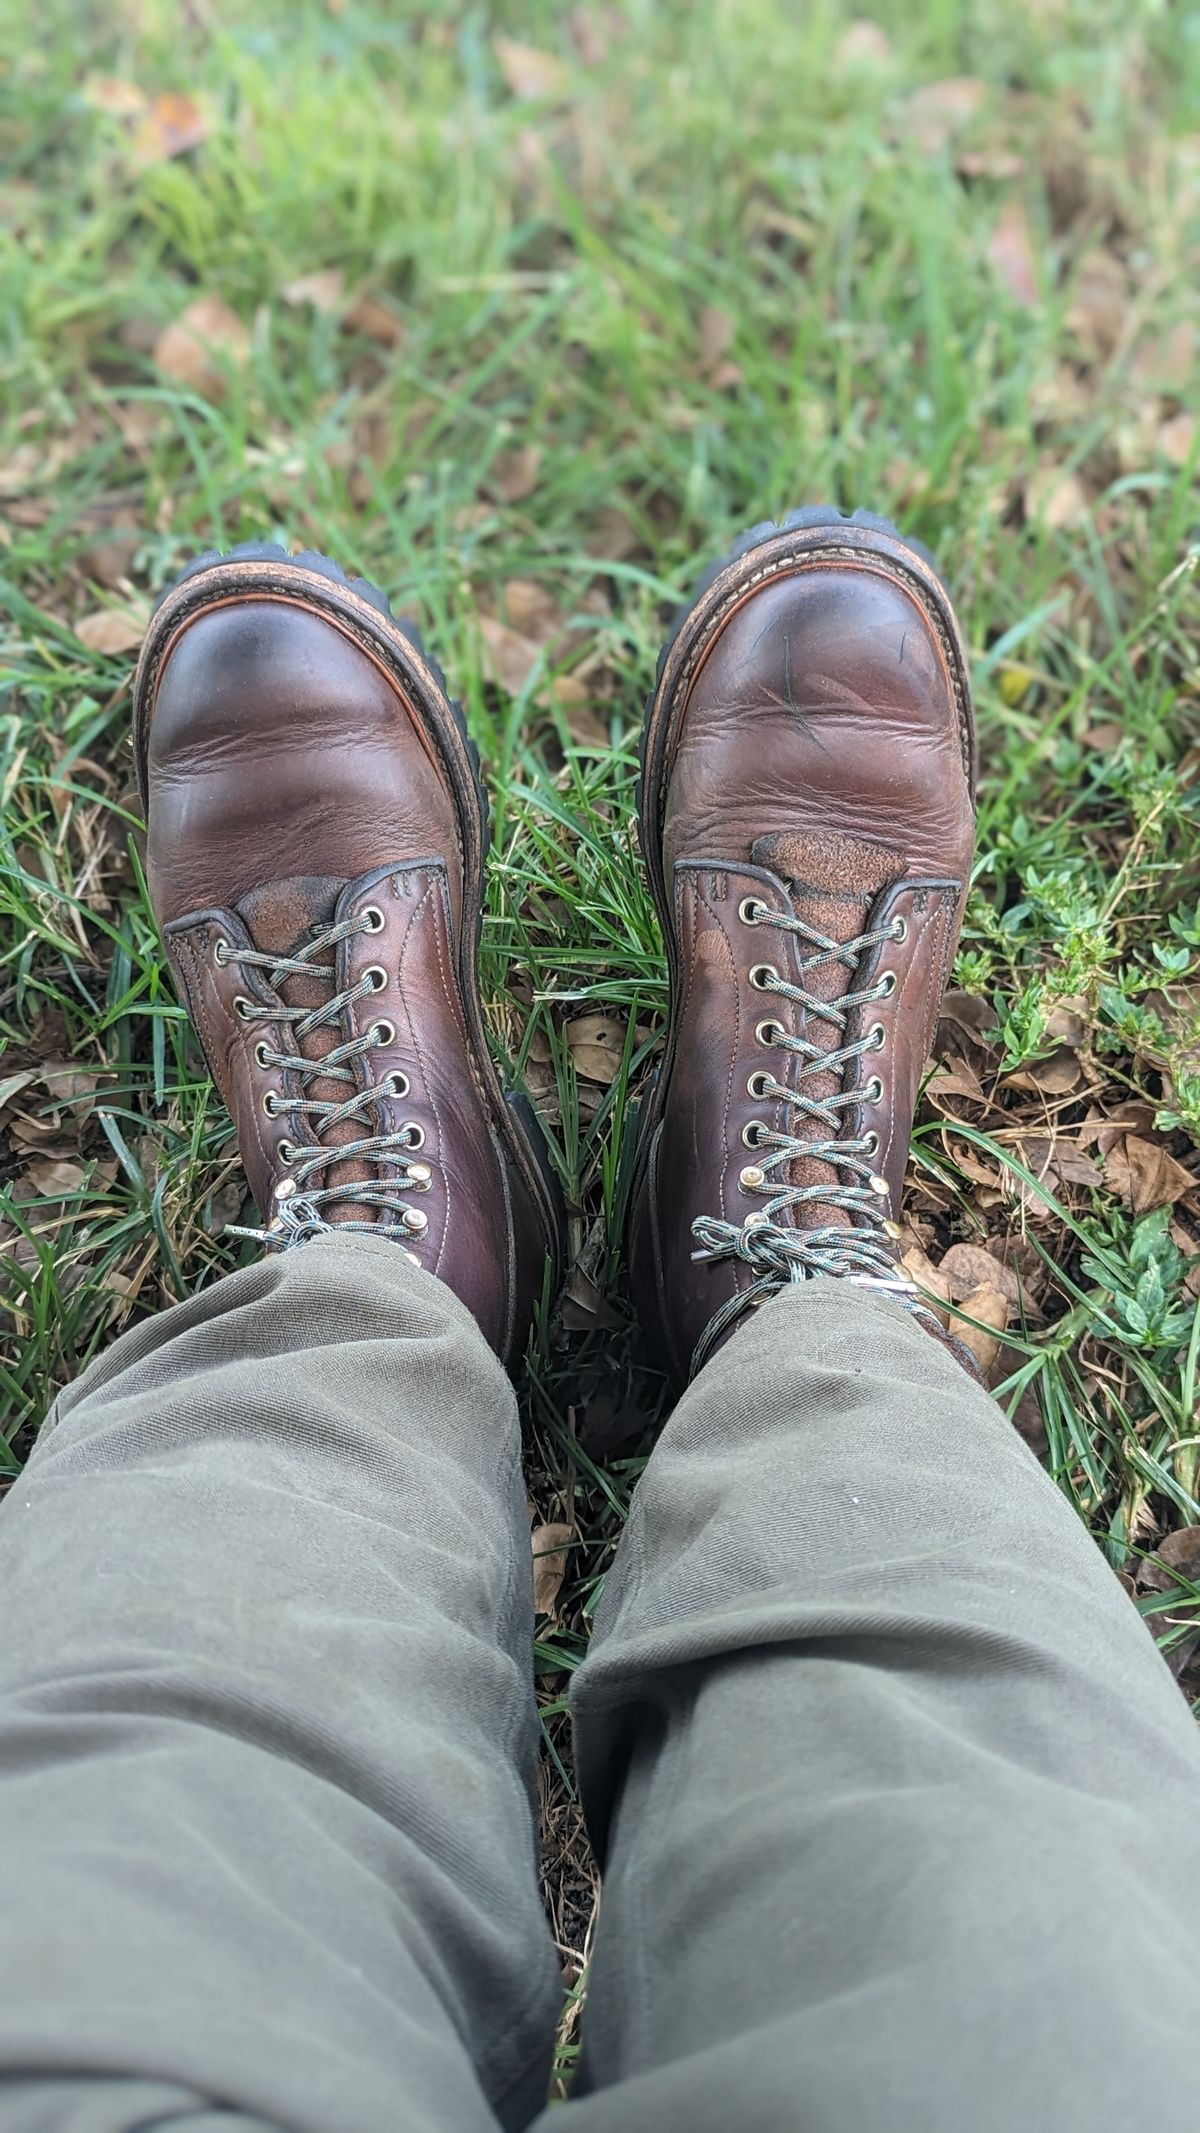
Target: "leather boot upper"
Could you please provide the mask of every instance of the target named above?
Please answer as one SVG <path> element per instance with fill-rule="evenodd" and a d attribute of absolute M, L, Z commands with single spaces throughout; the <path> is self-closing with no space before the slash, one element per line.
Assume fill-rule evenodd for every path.
<path fill-rule="evenodd" d="M 973 738 L 963 650 L 938 581 L 898 540 L 848 527 L 838 536 L 780 538 L 728 569 L 681 630 L 651 709 L 642 825 L 651 877 L 658 887 L 671 971 L 672 1019 L 632 1212 L 633 1278 L 674 1375 L 683 1378 L 714 1317 L 729 1326 L 770 1267 L 885 1279 L 880 1227 L 898 1213 L 915 1103 L 959 929 L 973 850 Z M 804 1152 L 837 1143 L 835 1159 Z"/>
<path fill-rule="evenodd" d="M 428 707 L 406 693 L 369 645 L 300 597 L 229 596 L 220 580 L 148 643 L 139 680 L 152 899 L 172 966 L 217 1085 L 235 1120 L 244 1165 L 270 1239 L 296 1233 L 294 1217 L 383 1229 L 461 1296 L 502 1356 L 520 1346 L 549 1243 L 544 1219 L 509 1145 L 505 1108 L 469 1012 L 480 892 L 463 871 L 470 829 L 442 762 Z"/>

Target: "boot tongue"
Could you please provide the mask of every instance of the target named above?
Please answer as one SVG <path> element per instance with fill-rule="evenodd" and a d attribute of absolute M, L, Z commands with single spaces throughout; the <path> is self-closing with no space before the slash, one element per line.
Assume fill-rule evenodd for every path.
<path fill-rule="evenodd" d="M 904 856 L 881 841 L 853 838 L 821 828 L 764 835 L 751 848 L 752 861 L 785 882 L 795 916 L 831 941 L 848 942 L 868 930 L 871 911 L 882 891 L 904 874 Z M 830 960 L 806 974 L 802 985 L 815 998 L 830 1002 L 859 987 L 856 974 L 845 962 Z M 847 1035 L 834 1023 L 797 1006 L 795 1032 L 825 1053 L 840 1051 Z M 795 1187 L 834 1186 L 849 1179 L 831 1163 L 813 1158 L 797 1158 L 787 1168 L 787 1181 Z M 815 1200 L 791 1209 L 789 1219 L 798 1228 L 853 1225 L 849 1211 Z M 805 1095 L 820 1102 L 838 1094 L 843 1084 L 844 1069 L 836 1067 L 827 1072 L 809 1072 L 802 1084 Z M 802 1141 L 831 1139 L 829 1128 L 797 1111 L 790 1113 L 788 1128 Z M 798 957 L 817 951 L 796 940 Z M 796 1080 L 798 1063 L 784 1079 Z"/>
<path fill-rule="evenodd" d="M 256 947 L 265 953 L 290 954 L 314 932 L 334 922 L 338 900 L 345 885 L 343 880 L 320 876 L 298 876 L 267 883 L 248 892 L 236 907 Z"/>
<path fill-rule="evenodd" d="M 255 947 L 266 954 L 297 955 L 323 930 L 335 923 L 339 900 L 346 885 L 342 879 L 322 876 L 297 876 L 268 883 L 249 892 L 236 907 Z M 320 1009 L 339 988 L 337 978 L 321 977 L 315 974 L 284 973 L 276 989 L 288 1007 Z M 327 1024 L 289 1042 L 289 1050 L 316 1063 L 346 1039 L 345 1026 Z M 357 1140 L 370 1130 L 362 1121 L 348 1120 L 316 1136 L 313 1131 L 315 1120 L 304 1120 L 295 1138 L 303 1144 L 316 1138 L 329 1147 Z M 305 1085 L 306 1097 L 341 1104 L 354 1092 L 351 1082 L 317 1075 Z M 372 1165 L 360 1161 L 332 1165 L 315 1183 L 332 1185 L 372 1180 L 374 1173 Z M 348 1202 L 329 1204 L 324 1212 L 329 1221 L 374 1219 L 379 1210 Z M 323 951 L 315 959 L 318 966 L 338 965 L 337 947 Z"/>

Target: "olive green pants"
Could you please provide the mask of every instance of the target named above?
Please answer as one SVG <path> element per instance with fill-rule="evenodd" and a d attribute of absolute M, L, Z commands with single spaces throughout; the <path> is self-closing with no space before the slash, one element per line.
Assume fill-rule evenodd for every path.
<path fill-rule="evenodd" d="M 0 2126 L 5 2133 L 288 2128 L 300 2133 L 494 2133 L 539 2122 L 569 2133 L 1002 2133 L 1184 2124 L 1195 2107 L 1200 1891 L 1200 1748 L 1176 1686 L 1093 1544 L 987 1397 L 891 1302 L 830 1281 L 787 1292 L 738 1332 L 682 1400 L 642 1479 L 575 1698 L 581 1779 L 606 1879 L 578 2095 L 541 2120 L 560 1979 L 535 1883 L 529 1543 L 513 1394 L 463 1307 L 386 1240 L 348 1237 L 311 1244 L 237 1274 L 122 1338 L 63 1399 L 0 1516 Z"/>

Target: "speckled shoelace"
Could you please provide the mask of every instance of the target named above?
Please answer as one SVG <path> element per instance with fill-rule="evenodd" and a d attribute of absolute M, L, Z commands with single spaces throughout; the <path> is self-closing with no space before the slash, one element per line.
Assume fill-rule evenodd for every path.
<path fill-rule="evenodd" d="M 856 1039 L 827 1050 L 768 1021 L 758 1025 L 760 1042 L 789 1052 L 801 1063 L 790 1087 L 765 1070 L 751 1076 L 750 1093 L 783 1105 L 826 1130 L 827 1138 L 805 1138 L 755 1122 L 746 1132 L 756 1158 L 741 1171 L 739 1184 L 746 1193 L 767 1195 L 764 1205 L 739 1224 L 703 1215 L 692 1224 L 697 1263 L 735 1256 L 755 1271 L 754 1284 L 725 1301 L 706 1326 L 692 1358 L 693 1377 L 740 1313 L 790 1284 L 825 1274 L 888 1293 L 937 1331 L 937 1322 L 912 1283 L 897 1273 L 895 1243 L 899 1231 L 888 1215 L 888 1183 L 873 1169 L 879 1146 L 877 1134 L 845 1137 L 843 1113 L 884 1093 L 878 1075 L 863 1088 L 845 1086 L 851 1063 L 886 1046 L 886 1027 L 879 1020 Z M 853 974 L 865 953 L 906 937 L 906 922 L 900 917 L 846 941 L 834 940 L 794 915 L 778 912 L 751 896 L 738 907 L 741 923 L 789 932 L 803 945 L 799 977 L 806 979 L 823 966 L 840 963 Z M 896 973 L 884 970 L 874 984 L 827 1000 L 784 978 L 772 964 L 759 963 L 749 973 L 754 989 L 788 999 L 844 1035 L 850 1014 L 893 995 Z M 850 1221 L 798 1228 L 780 1222 L 784 1211 L 802 1206 L 838 1207 Z M 785 1183 L 787 1167 L 796 1160 L 821 1161 L 838 1172 L 836 1180 L 805 1185 Z M 806 1094 L 804 1081 L 839 1072 L 843 1087 L 826 1098 Z M 785 1178 L 772 1184 L 773 1171 L 782 1171 Z"/>
<path fill-rule="evenodd" d="M 389 1074 L 380 1082 L 355 1090 L 354 1062 L 395 1039 L 394 1027 L 384 1019 L 315 1060 L 297 1049 L 314 1030 L 336 1026 L 347 1009 L 387 984 L 386 972 L 374 965 L 351 987 L 335 993 L 318 1009 L 266 1005 L 239 995 L 233 1004 L 241 1019 L 287 1026 L 297 1050 L 277 1051 L 262 1039 L 255 1048 L 258 1066 L 293 1071 L 305 1093 L 316 1079 L 346 1082 L 355 1092 L 339 1103 L 305 1094 L 279 1103 L 269 1091 L 263 1103 L 269 1117 L 284 1112 L 313 1121 L 313 1144 L 281 1142 L 280 1154 L 290 1173 L 276 1185 L 271 1219 L 262 1230 L 230 1225 L 231 1232 L 278 1250 L 332 1231 L 402 1234 L 407 1243 L 426 1230 L 427 1216 L 407 1203 L 409 1196 L 430 1189 L 430 1166 L 412 1159 L 425 1140 L 421 1125 L 410 1121 L 391 1133 L 370 1133 L 346 1142 L 319 1145 L 320 1136 L 347 1120 L 363 1124 L 384 1098 L 404 1100 L 410 1085 L 402 1071 Z M 272 991 L 290 974 L 334 981 L 337 964 L 318 959 L 353 935 L 378 933 L 386 922 L 377 907 L 367 906 L 357 915 L 325 929 L 296 954 L 279 956 L 217 940 L 213 951 L 218 964 L 262 969 Z M 376 1165 L 384 1174 L 373 1179 L 329 1185 L 318 1182 L 330 1167 L 352 1161 Z M 333 1224 L 322 1211 L 338 1202 L 386 1209 L 383 1221 L 347 1219 Z"/>

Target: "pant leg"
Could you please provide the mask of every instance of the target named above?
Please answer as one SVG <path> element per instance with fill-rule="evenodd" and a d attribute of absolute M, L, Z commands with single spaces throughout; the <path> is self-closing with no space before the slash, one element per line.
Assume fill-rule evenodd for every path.
<path fill-rule="evenodd" d="M 388 1241 L 354 1236 L 318 1241 L 239 1273 L 124 1336 L 63 1399 L 0 1514 L 0 2121 L 5 2133 L 126 2133 L 134 2127 L 286 2127 L 296 2133 L 486 2133 L 523 2126 L 544 2099 L 560 1984 L 535 1879 L 529 1550 L 515 1406 L 507 1379 L 463 1306 Z"/>
<path fill-rule="evenodd" d="M 1200 1747 L 1187 1709 L 1145 1629 L 1085 1531 L 993 1404 L 896 1304 L 826 1281 L 778 1297 L 716 1356 L 684 1399 L 645 1471 L 575 1694 L 583 1792 L 605 1868 L 603 1907 L 584 2026 L 584 2096 L 567 2107 L 560 2133 L 794 2133 L 1097 2133 L 1097 2128 L 1180 2123 L 1194 2105 L 1200 1997 L 1194 1942 L 1200 1906 Z"/>

